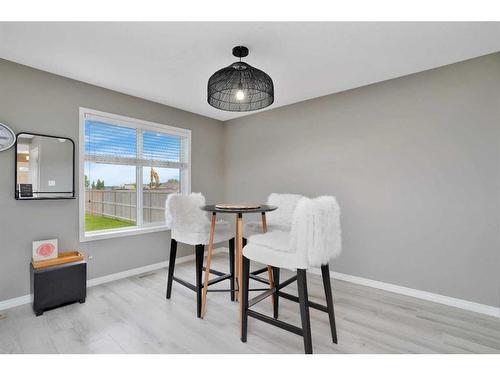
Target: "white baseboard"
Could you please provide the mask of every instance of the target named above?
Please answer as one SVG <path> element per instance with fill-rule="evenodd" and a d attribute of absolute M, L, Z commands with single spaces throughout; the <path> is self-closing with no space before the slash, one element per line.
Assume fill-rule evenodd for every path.
<path fill-rule="evenodd" d="M 2 301 L 0 301 L 0 311 L 1 311 L 14 307 L 22 305 L 31 303 L 32 302 L 32 298 L 31 294 L 27 294 L 27 295 L 22 296 Z"/>
<path fill-rule="evenodd" d="M 156 263 L 128 270 L 91 279 L 87 280 L 87 287 L 91 287 L 110 282 L 129 277 L 149 272 L 168 267 L 169 261 L 165 261 L 163 262 Z M 26 304 L 32 303 L 32 294 L 26 295 L 6 300 L 0 302 L 0 311 Z M 191 261 L 195 259 L 195 255 L 191 254 L 176 259 L 176 264 L 179 264 Z M 225 248 L 217 248 L 212 251 L 214 255 L 226 250 Z"/>
<path fill-rule="evenodd" d="M 87 280 L 87 286 L 88 288 L 106 283 L 107 283 L 136 275 L 153 271 L 163 268 L 168 267 L 168 260 L 163 262 L 155 263 L 149 265 L 128 270 L 91 279 Z M 187 256 L 176 260 L 176 264 L 179 263 L 183 263 L 189 261 L 191 257 Z M 187 257 L 189 259 L 183 259 Z"/>
<path fill-rule="evenodd" d="M 495 317 L 500 318 L 500 308 L 456 298 L 433 293 L 388 283 L 350 275 L 336 272 L 330 272 L 332 278 L 357 284 L 383 290 L 420 299 L 458 308 Z M 320 270 L 314 269 L 312 272 L 316 274 L 321 274 Z"/>
<path fill-rule="evenodd" d="M 331 277 L 336 279 L 387 291 L 416 298 L 433 302 L 495 317 L 500 318 L 500 308 L 456 298 L 410 288 L 351 275 L 335 272 L 331 272 Z M 91 279 L 87 281 L 87 286 L 90 287 L 133 276 L 167 267 L 169 262 L 165 261 L 108 275 Z M 6 300 L 0 302 L 0 311 L 25 304 L 31 303 L 32 297 L 30 294 Z M 177 264 L 192 261 L 195 257 L 193 254 L 175 259 Z M 213 250 L 215 255 L 216 254 L 226 250 L 225 248 L 218 248 Z M 311 273 L 321 274 L 318 269 L 313 269 Z"/>
<path fill-rule="evenodd" d="M 168 267 L 169 261 L 165 261 L 163 262 L 155 263 L 149 265 L 128 270 L 91 279 L 87 280 L 87 287 L 91 287 L 106 283 L 125 278 L 149 272 Z M 183 257 L 176 258 L 176 264 L 186 263 L 195 259 L 195 254 L 191 254 Z M 218 248 L 213 250 L 214 255 L 221 252 L 225 248 Z"/>

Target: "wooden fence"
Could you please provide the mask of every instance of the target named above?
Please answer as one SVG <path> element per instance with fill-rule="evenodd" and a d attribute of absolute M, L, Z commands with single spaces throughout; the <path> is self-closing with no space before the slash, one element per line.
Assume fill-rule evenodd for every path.
<path fill-rule="evenodd" d="M 95 215 L 131 221 L 136 221 L 136 190 L 86 190 L 85 194 L 86 208 L 86 212 Z M 165 218 L 165 203 L 167 196 L 173 192 L 168 189 L 160 189 L 156 190 L 143 190 L 143 223 L 164 222 Z"/>

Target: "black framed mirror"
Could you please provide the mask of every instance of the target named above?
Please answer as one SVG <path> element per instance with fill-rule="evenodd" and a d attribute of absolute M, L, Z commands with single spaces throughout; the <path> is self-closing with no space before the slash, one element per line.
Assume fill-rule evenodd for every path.
<path fill-rule="evenodd" d="M 22 200 L 65 199 L 75 199 L 75 144 L 70 138 L 23 132 L 16 135 L 15 154 L 15 199 Z"/>

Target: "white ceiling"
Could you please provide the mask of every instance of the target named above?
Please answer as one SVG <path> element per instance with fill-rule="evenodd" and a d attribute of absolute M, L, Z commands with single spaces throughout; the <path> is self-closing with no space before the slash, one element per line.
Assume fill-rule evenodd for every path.
<path fill-rule="evenodd" d="M 266 72 L 273 78 L 275 86 L 275 102 L 269 109 L 425 70 L 494 52 L 500 51 L 500 23 L 359 23 L 355 22 L 297 23 L 258 22 L 246 23 L 181 23 L 177 22 L 147 23 L 120 23 L 0 23 L 0 57 L 50 72 L 221 120 L 226 120 L 250 114 L 219 111 L 209 106 L 206 99 L 206 86 L 210 74 L 236 60 L 231 54 L 232 47 L 241 44 L 250 48 L 250 54 L 244 61 Z"/>

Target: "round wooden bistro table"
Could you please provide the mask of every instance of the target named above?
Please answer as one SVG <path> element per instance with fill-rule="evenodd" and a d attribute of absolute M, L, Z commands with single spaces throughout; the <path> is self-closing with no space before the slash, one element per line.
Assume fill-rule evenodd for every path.
<path fill-rule="evenodd" d="M 239 207 L 236 203 L 229 208 L 222 208 L 212 204 L 201 207 L 201 209 L 212 213 L 207 258 L 205 268 L 205 274 L 202 297 L 202 308 L 201 317 L 203 318 L 205 314 L 208 286 L 209 272 L 211 264 L 213 248 L 213 243 L 216 221 L 216 217 L 217 213 L 230 213 L 235 214 L 236 218 L 235 233 L 235 274 L 238 284 L 238 290 L 237 297 L 240 307 L 240 323 L 243 310 L 242 291 L 240 278 L 242 274 L 242 260 L 243 238 L 243 214 L 254 213 L 261 213 L 262 229 L 264 233 L 267 231 L 266 212 L 274 211 L 279 207 L 262 204 L 256 207 L 248 208 L 242 208 L 246 205 Z M 272 268 L 268 265 L 267 269 L 269 278 L 270 287 L 273 288 Z M 263 270 L 253 272 L 254 276 Z"/>

